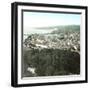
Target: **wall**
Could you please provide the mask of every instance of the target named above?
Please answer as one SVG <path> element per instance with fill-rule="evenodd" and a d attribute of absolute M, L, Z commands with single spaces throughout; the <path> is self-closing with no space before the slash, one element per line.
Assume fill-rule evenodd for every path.
<path fill-rule="evenodd" d="M 10 7 L 11 2 L 15 1 L 13 0 L 1 0 L 0 5 L 0 89 L 6 90 L 10 89 L 8 90 L 12 90 L 16 89 L 12 87 L 10 85 L 11 76 L 10 78 L 11 68 L 11 5 Z M 63 90 L 69 89 L 70 90 L 89 90 L 90 86 L 88 82 L 88 85 L 87 83 L 85 84 L 77 84 L 63 85 L 47 86 L 37 87 L 33 87 L 17 88 L 21 90 L 21 89 L 23 90 L 25 89 L 30 90 L 28 89 L 35 90 L 43 90 L 41 89 L 45 90 L 49 89 L 56 90 L 62 89 Z M 50 3 L 63 4 L 78 5 L 86 5 L 90 8 L 89 4 L 90 2 L 89 3 L 90 0 L 25 0 L 24 1 L 37 2 L 41 2 L 45 3 L 43 2 Z M 19 1 L 23 1 L 23 0 L 17 0 Z M 87 49 L 90 50 L 90 47 Z M 90 42 L 89 40 L 89 44 L 90 46 Z M 90 76 L 90 72 L 89 70 L 89 74 Z M 89 30 L 88 35 L 90 32 Z M 87 38 L 90 38 L 90 34 L 89 37 Z M 90 62 L 90 61 L 88 62 L 89 64 Z M 90 10 L 89 13 L 90 15 Z M 90 64 L 89 67 L 90 69 Z"/>

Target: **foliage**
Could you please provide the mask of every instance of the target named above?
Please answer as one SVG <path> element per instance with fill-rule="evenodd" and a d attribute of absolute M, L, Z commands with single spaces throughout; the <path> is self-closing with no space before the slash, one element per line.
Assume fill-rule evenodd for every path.
<path fill-rule="evenodd" d="M 68 50 L 52 49 L 40 49 L 42 50 L 36 49 L 32 49 L 28 51 L 24 54 L 24 64 L 28 64 L 28 66 L 34 67 L 36 68 L 35 72 L 37 75 L 38 76 L 47 76 L 60 75 L 64 75 L 75 74 L 79 74 L 80 72 L 80 55 L 76 52 L 72 52 Z"/>

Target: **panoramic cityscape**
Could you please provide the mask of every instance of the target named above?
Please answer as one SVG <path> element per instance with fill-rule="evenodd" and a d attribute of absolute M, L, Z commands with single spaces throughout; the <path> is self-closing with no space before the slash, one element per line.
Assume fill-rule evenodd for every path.
<path fill-rule="evenodd" d="M 24 22 L 23 39 L 23 52 L 22 69 L 22 77 L 29 77 L 46 76 L 52 76 L 69 75 L 79 75 L 80 73 L 80 25 L 81 21 L 80 14 L 73 14 L 55 13 L 31 12 L 24 12 Z"/>

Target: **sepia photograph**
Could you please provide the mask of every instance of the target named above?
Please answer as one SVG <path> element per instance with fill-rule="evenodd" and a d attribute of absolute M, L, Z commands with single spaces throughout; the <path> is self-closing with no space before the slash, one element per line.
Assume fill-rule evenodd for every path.
<path fill-rule="evenodd" d="M 57 13 L 37 12 L 27 11 L 23 11 L 23 50 L 22 73 L 22 77 L 29 77 L 48 76 L 52 76 L 71 75 L 76 75 L 80 74 L 80 32 L 81 18 L 81 14 L 69 13 L 65 13 L 61 12 Z"/>

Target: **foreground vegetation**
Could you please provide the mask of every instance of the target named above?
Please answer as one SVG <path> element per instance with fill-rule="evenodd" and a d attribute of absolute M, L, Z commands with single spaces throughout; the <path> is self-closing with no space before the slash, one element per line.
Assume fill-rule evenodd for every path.
<path fill-rule="evenodd" d="M 24 69 L 24 74 L 22 75 L 27 76 L 48 76 L 63 75 L 78 74 L 80 74 L 80 55 L 76 52 L 72 52 L 68 50 L 51 49 L 44 49 L 40 50 L 36 49 L 33 49 L 26 51 L 24 55 L 24 65 L 26 65 L 26 67 Z M 30 72 L 28 72 L 26 68 L 28 67 L 32 67 L 35 68 L 35 74 L 33 74 Z"/>

